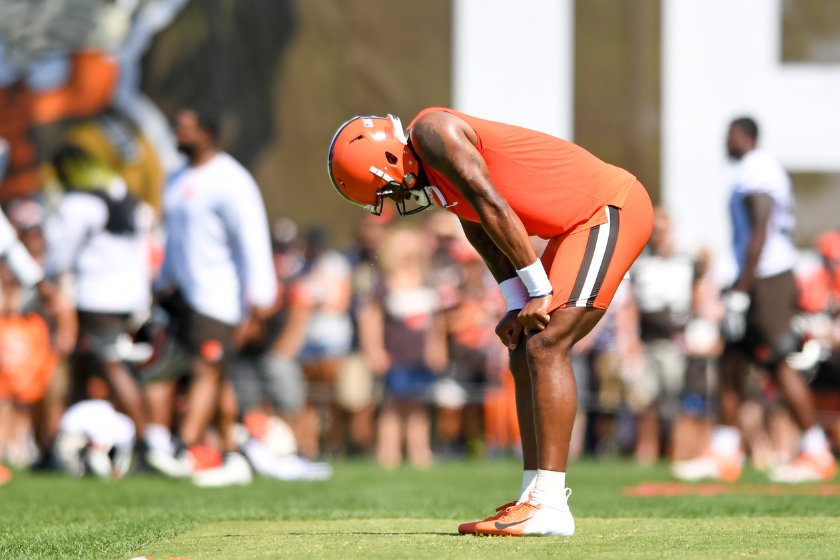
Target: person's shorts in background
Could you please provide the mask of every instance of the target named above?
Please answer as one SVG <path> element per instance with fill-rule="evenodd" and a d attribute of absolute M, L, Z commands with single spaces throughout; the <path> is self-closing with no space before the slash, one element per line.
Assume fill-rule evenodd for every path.
<path fill-rule="evenodd" d="M 394 365 L 387 373 L 385 377 L 385 397 L 397 400 L 422 400 L 428 398 L 436 380 L 436 376 L 426 368 L 414 366 L 406 366 Z"/>
<path fill-rule="evenodd" d="M 347 356 L 351 350 L 351 341 L 338 341 L 334 343 L 313 341 L 307 342 L 301 351 L 300 362 L 304 364 L 314 363 L 322 361 L 331 361 L 340 360 Z"/>
<path fill-rule="evenodd" d="M 640 375 L 628 389 L 628 403 L 635 411 L 643 411 L 656 402 L 667 403 L 676 403 L 682 392 L 685 382 L 687 359 L 676 343 L 669 339 L 660 339 L 644 343 L 644 365 Z"/>
<path fill-rule="evenodd" d="M 235 389 L 240 411 L 244 414 L 255 408 L 263 399 L 267 399 L 279 414 L 293 414 L 299 411 L 305 403 L 306 395 L 306 383 L 300 367 L 295 361 L 269 352 L 258 355 L 239 355 L 230 360 L 229 377 Z"/>
<path fill-rule="evenodd" d="M 224 323 L 195 311 L 177 291 L 162 305 L 171 316 L 172 322 L 170 330 L 172 335 L 190 356 L 199 358 L 210 364 L 223 364 L 233 353 L 233 337 L 235 326 Z"/>
<path fill-rule="evenodd" d="M 129 313 L 104 313 L 79 310 L 78 315 L 80 340 L 87 350 L 103 362 L 108 363 L 121 361 L 119 346 L 120 339 L 128 336 L 129 330 Z"/>
<path fill-rule="evenodd" d="M 746 333 L 740 341 L 726 344 L 725 351 L 737 350 L 749 357 L 756 365 L 766 365 L 773 354 L 772 347 L 790 333 L 793 319 L 798 311 L 798 293 L 795 278 L 790 270 L 768 278 L 757 279 L 750 293 L 751 303 L 746 315 Z"/>

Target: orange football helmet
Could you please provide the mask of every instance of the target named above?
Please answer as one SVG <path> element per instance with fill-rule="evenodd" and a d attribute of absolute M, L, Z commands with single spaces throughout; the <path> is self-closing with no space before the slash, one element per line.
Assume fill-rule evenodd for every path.
<path fill-rule="evenodd" d="M 432 200 L 427 189 L 418 185 L 418 179 L 420 164 L 410 147 L 399 118 L 393 115 L 386 117 L 355 117 L 339 128 L 330 145 L 328 156 L 328 172 L 332 183 L 337 192 L 347 200 L 366 209 L 373 214 L 380 215 L 386 198 L 391 194 L 405 193 L 396 204 L 401 217 L 432 208 Z M 417 204 L 417 208 L 407 209 L 406 202 L 412 200 Z"/>

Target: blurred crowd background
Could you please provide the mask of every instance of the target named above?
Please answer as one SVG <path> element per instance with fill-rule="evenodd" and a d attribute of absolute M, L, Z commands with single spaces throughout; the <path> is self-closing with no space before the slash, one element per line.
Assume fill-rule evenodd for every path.
<path fill-rule="evenodd" d="M 452 104 L 452 53 L 457 1 L 387 3 L 379 0 L 251 0 L 0 0 L 0 180 L 1 205 L 25 248 L 41 265 L 62 241 L 59 213 L 67 181 L 56 172 L 55 156 L 70 145 L 83 151 L 138 198 L 145 225 L 136 260 L 147 263 L 149 292 L 163 262 L 168 228 L 162 217 L 162 192 L 185 162 L 177 152 L 171 119 L 183 107 L 209 108 L 219 121 L 219 145 L 251 171 L 261 189 L 269 219 L 278 295 L 264 330 L 238 347 L 227 371 L 236 393 L 239 419 L 256 438 L 274 426 L 276 452 L 309 458 L 372 457 L 387 467 L 475 457 L 499 458 L 519 453 L 514 393 L 505 350 L 493 332 L 506 307 L 498 288 L 452 216 L 438 211 L 403 220 L 389 210 L 377 218 L 353 209 L 332 192 L 323 167 L 330 136 L 341 122 L 357 114 L 399 114 L 406 122 L 423 107 Z M 576 349 L 574 365 L 580 403 L 572 443 L 572 457 L 629 455 L 641 462 L 692 458 L 705 447 L 716 412 L 717 358 L 722 348 L 718 327 L 728 254 L 699 240 L 681 244 L 675 237 L 676 220 L 660 205 L 649 248 L 632 269 L 606 317 Z M 673 199 L 680 186 L 661 184 L 661 3 L 654 0 L 574 1 L 574 140 L 603 159 L 636 173 L 656 203 L 667 186 Z M 15 466 L 55 467 L 50 454 L 73 405 L 91 400 L 116 402 L 113 384 L 90 358 L 90 342 L 80 337 L 72 274 L 63 275 L 49 302 L 0 265 L 0 461 Z M 824 212 L 836 198 L 838 174 L 793 170 L 794 187 L 804 203 L 797 208 L 801 332 L 815 342 L 802 366 L 820 405 L 820 420 L 840 452 L 840 242 L 836 212 Z M 768 376 L 755 369 L 741 419 L 752 462 L 761 469 L 791 459 L 799 436 Z M 840 62 L 840 14 L 832 1 L 781 1 L 783 24 L 782 61 Z M 132 318 L 132 335 L 122 356 L 140 387 L 155 380 L 146 373 L 176 359 L 167 351 L 164 310 L 148 306 Z M 171 431 L 184 413 L 189 374 L 184 374 L 171 407 Z M 708 229 L 726 228 L 726 209 L 708 217 Z M 207 448 L 223 449 L 213 427 L 203 437 Z M 155 391 L 143 391 L 143 407 L 154 406 Z M 724 156 L 724 119 L 717 149 Z M 122 437 L 115 421 L 112 444 Z M 539 253 L 545 241 L 532 239 Z"/>

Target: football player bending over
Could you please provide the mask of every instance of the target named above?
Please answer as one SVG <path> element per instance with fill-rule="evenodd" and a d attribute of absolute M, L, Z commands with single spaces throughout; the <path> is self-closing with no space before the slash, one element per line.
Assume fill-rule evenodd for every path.
<path fill-rule="evenodd" d="M 422 111 L 404 132 L 398 117 L 357 117 L 340 127 L 329 149 L 328 169 L 333 186 L 346 199 L 378 215 L 386 199 L 392 199 L 403 216 L 437 205 L 457 215 L 470 242 L 478 250 L 505 295 L 508 311 L 495 330 L 509 348 L 510 366 L 515 379 L 517 408 L 525 463 L 519 499 L 498 509 L 498 513 L 487 520 L 460 525 L 460 533 L 515 535 L 573 535 L 575 526 L 567 501 L 572 491 L 566 487 L 566 467 L 571 433 L 577 408 L 575 383 L 570 360 L 572 347 L 597 324 L 610 303 L 619 284 L 647 242 L 652 228 L 652 206 L 646 190 L 628 171 L 606 164 L 575 144 L 536 131 L 480 119 L 450 109 L 432 108 Z M 551 241 L 538 260 L 529 240 L 531 234 Z"/>

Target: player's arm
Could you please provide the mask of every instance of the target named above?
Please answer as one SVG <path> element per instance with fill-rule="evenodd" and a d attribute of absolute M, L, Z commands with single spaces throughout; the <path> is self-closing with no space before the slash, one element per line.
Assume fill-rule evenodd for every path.
<path fill-rule="evenodd" d="M 765 194 L 753 194 L 746 197 L 743 202 L 747 210 L 750 223 L 750 238 L 742 271 L 734 287 L 736 291 L 747 293 L 751 290 L 755 282 L 755 273 L 766 239 L 768 226 L 774 202 L 772 196 Z"/>
<path fill-rule="evenodd" d="M 522 283 L 517 275 L 516 269 L 507 257 L 496 245 L 486 232 L 481 224 L 461 219 L 462 228 L 468 240 L 482 258 L 503 292 L 507 305 L 507 313 L 498 324 L 495 331 L 504 344 L 514 350 L 518 344 L 523 326 L 519 321 L 518 316 L 521 309 L 525 306 L 528 298 Z"/>
<path fill-rule="evenodd" d="M 542 265 L 537 258 L 524 225 L 493 184 L 486 163 L 474 144 L 477 140 L 475 133 L 463 120 L 448 113 L 429 113 L 420 118 L 411 129 L 411 142 L 422 162 L 446 176 L 458 189 L 478 215 L 483 229 L 495 245 L 508 259 L 531 292 L 531 299 L 524 307 L 518 318 L 528 330 L 542 331 L 548 323 L 549 317 L 547 311 L 550 301 L 551 287 Z"/>
<path fill-rule="evenodd" d="M 462 219 L 460 219 L 462 227 L 467 239 L 476 250 L 482 258 L 496 281 L 500 284 L 510 279 L 518 278 L 515 267 L 508 258 L 499 248 L 487 233 L 481 224 Z"/>

